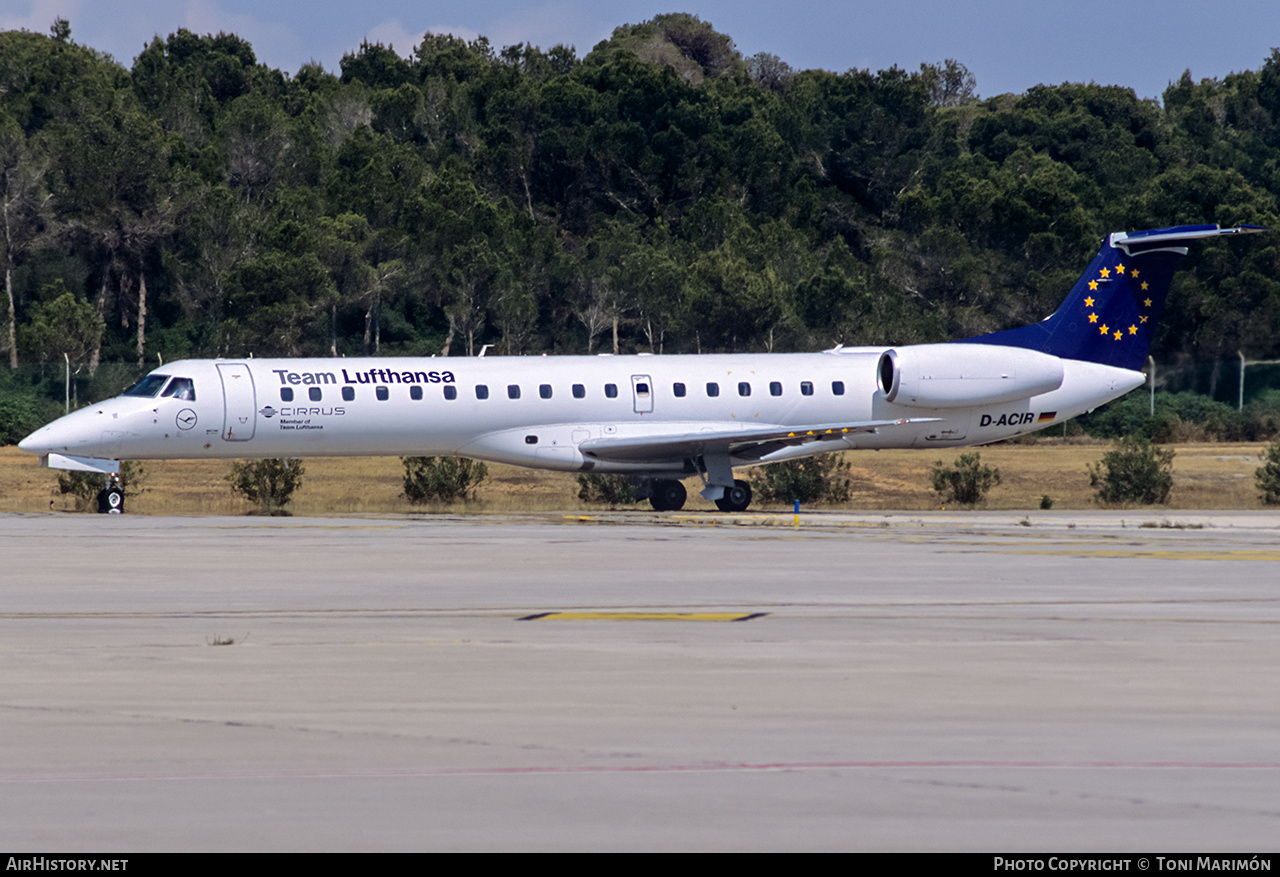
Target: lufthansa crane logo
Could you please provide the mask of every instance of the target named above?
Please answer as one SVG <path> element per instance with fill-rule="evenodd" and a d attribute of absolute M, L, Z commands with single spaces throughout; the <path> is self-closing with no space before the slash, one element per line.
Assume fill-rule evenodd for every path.
<path fill-rule="evenodd" d="M 177 413 L 175 421 L 177 428 L 181 430 L 188 430 L 194 427 L 197 422 L 197 417 L 196 412 L 189 408 L 185 408 Z"/>

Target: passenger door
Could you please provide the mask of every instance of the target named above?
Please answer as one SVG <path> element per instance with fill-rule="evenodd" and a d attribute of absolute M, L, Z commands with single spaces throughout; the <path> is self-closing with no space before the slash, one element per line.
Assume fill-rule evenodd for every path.
<path fill-rule="evenodd" d="M 227 441 L 247 441 L 253 438 L 256 430 L 256 395 L 252 377 L 247 365 L 240 363 L 219 363 L 217 367 L 222 384 L 224 401 L 224 424 L 221 437 Z"/>

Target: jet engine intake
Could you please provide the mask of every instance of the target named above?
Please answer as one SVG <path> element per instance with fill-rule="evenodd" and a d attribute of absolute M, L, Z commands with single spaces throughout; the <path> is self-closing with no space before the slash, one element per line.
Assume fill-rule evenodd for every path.
<path fill-rule="evenodd" d="M 1057 357 L 1028 349 L 982 344 L 951 343 L 912 346 L 889 350 L 882 354 L 878 366 L 878 384 L 887 401 L 905 406 L 927 408 L 954 408 L 1013 401 L 1056 390 L 1062 385 L 1064 374 L 1062 361 Z"/>

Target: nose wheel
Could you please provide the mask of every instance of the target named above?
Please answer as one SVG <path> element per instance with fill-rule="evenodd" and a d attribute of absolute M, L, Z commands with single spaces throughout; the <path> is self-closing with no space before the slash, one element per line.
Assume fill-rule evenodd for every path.
<path fill-rule="evenodd" d="M 98 512 L 109 514 L 122 514 L 124 510 L 124 492 L 118 484 L 111 484 L 98 494 Z"/>

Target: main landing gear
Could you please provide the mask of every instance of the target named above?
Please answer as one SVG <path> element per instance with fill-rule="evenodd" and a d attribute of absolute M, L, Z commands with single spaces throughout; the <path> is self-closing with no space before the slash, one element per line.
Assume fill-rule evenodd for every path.
<path fill-rule="evenodd" d="M 746 481 L 733 478 L 732 463 L 727 447 L 708 447 L 704 453 L 697 461 L 705 488 L 701 493 L 704 498 L 715 503 L 718 509 L 727 512 L 742 512 L 747 510 L 753 496 L 750 486 Z"/>
<path fill-rule="evenodd" d="M 647 483 L 639 482 L 640 490 L 647 492 L 649 501 L 655 511 L 679 511 L 684 507 L 687 497 L 686 489 L 681 482 L 673 479 L 657 479 Z M 735 480 L 732 486 L 723 489 L 722 496 L 713 501 L 719 510 L 727 512 L 742 512 L 748 508 L 752 499 L 752 491 L 749 483 L 743 480 Z"/>
<path fill-rule="evenodd" d="M 677 511 L 683 508 L 687 497 L 686 489 L 679 481 L 673 480 L 661 479 L 654 482 L 649 500 L 653 508 L 658 511 Z"/>
<path fill-rule="evenodd" d="M 746 481 L 739 479 L 734 481 L 734 486 L 725 489 L 722 498 L 715 500 L 715 504 L 721 511 L 730 512 L 741 512 L 746 510 L 750 504 L 752 497 L 752 492 L 750 486 Z"/>

